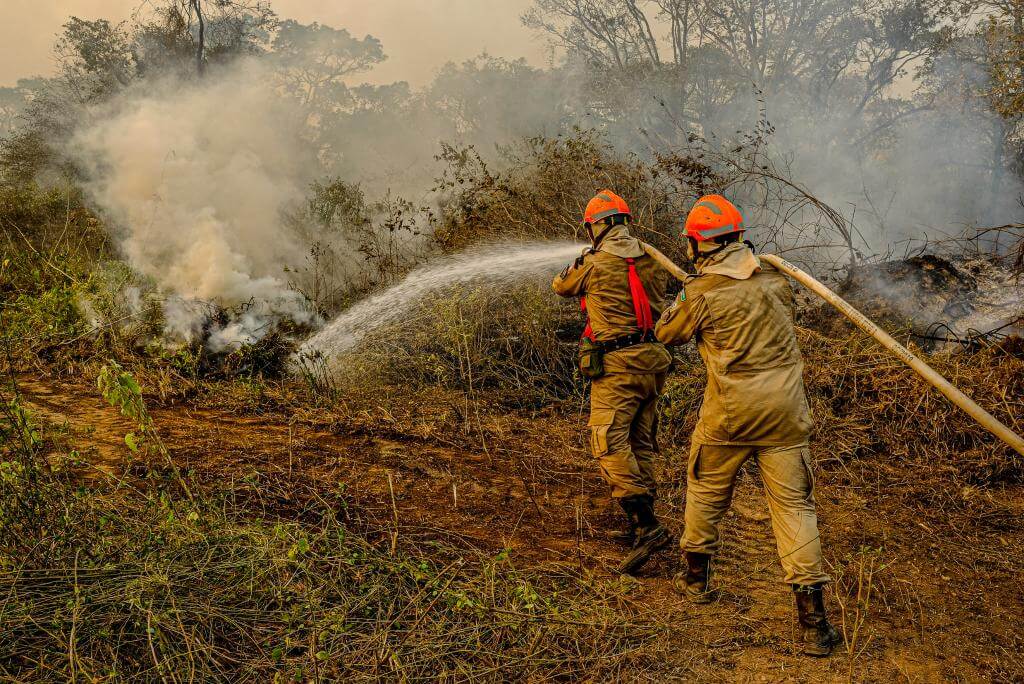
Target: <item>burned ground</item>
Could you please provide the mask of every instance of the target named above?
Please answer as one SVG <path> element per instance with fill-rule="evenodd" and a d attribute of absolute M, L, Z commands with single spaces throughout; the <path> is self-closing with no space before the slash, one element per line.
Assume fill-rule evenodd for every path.
<path fill-rule="evenodd" d="M 980 347 L 1011 335 L 1020 335 L 1024 327 L 1024 284 L 1013 269 L 1000 266 L 991 259 L 960 257 L 944 257 L 933 254 L 923 254 L 913 257 L 852 268 L 840 292 L 873 318 L 885 322 L 891 329 L 907 329 L 917 342 L 930 351 L 951 347 Z"/>
<path fill-rule="evenodd" d="M 486 394 L 404 389 L 348 395 L 327 408 L 310 402 L 301 386 L 273 383 L 254 388 L 234 383 L 205 384 L 186 399 L 149 397 L 154 423 L 179 468 L 204 489 L 229 491 L 249 509 L 282 517 L 301 516 L 312 500 L 333 502 L 349 527 L 384 553 L 433 553 L 460 559 L 504 557 L 519 570 L 585 578 L 613 594 L 619 621 L 640 630 L 628 649 L 618 647 L 585 668 L 591 677 L 663 680 L 668 677 L 750 681 L 1020 681 L 1024 674 L 1018 620 L 1022 606 L 1024 471 L 1018 458 L 986 437 L 912 376 L 855 335 L 830 339 L 805 329 L 800 333 L 808 360 L 808 382 L 819 429 L 814 441 L 820 521 L 828 567 L 836 582 L 829 600 L 846 639 L 847 650 L 821 662 L 800 657 L 795 646 L 795 614 L 789 589 L 783 585 L 756 468 L 746 467 L 723 531 L 725 543 L 715 572 L 723 600 L 707 609 L 688 606 L 671 591 L 669 579 L 679 563 L 674 550 L 648 565 L 635 581 L 617 577 L 612 569 L 623 550 L 603 537 L 619 521 L 584 445 L 585 408 L 578 399 L 537 411 L 510 411 Z M 19 378 L 25 401 L 61 440 L 76 444 L 85 463 L 82 476 L 102 487 L 103 480 L 139 477 L 148 470 L 132 458 L 122 438 L 134 426 L 105 404 L 93 386 L 82 381 L 36 373 Z M 933 361 L 1004 420 L 1018 425 L 1024 393 L 1020 349 L 1005 343 L 1001 348 Z M 664 489 L 660 510 L 675 533 L 681 531 L 686 433 L 702 372 L 698 365 L 681 365 L 666 398 Z"/>

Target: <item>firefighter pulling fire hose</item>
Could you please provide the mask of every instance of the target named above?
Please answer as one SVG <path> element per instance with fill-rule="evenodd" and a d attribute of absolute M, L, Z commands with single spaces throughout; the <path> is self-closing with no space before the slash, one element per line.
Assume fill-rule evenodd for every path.
<path fill-rule="evenodd" d="M 1024 456 L 1024 439 L 980 406 L 933 369 L 924 361 L 894 339 L 851 305 L 809 274 L 779 256 L 772 254 L 759 254 L 758 259 L 771 264 L 796 280 L 830 304 L 910 367 L 945 396 L 950 401 L 965 411 L 983 427 L 1019 453 Z M 645 251 L 674 277 L 682 281 L 689 277 L 687 273 L 657 249 L 645 244 Z"/>
<path fill-rule="evenodd" d="M 622 538 L 633 547 L 619 568 L 631 574 L 669 543 L 668 532 L 654 514 L 657 484 L 652 466 L 657 449 L 657 402 L 664 386 L 670 358 L 665 347 L 695 341 L 709 377 L 692 437 L 687 468 L 683 533 L 680 542 L 685 568 L 673 577 L 673 588 L 695 604 L 714 602 L 713 561 L 721 546 L 719 526 L 730 505 L 737 478 L 745 461 L 755 460 L 763 483 L 782 569 L 795 597 L 803 652 L 811 656 L 828 656 L 843 639 L 828 619 L 823 588 L 832 580 L 825 571 L 817 522 L 810 438 L 812 421 L 803 382 L 803 362 L 794 326 L 795 305 L 789 275 L 832 304 L 997 436 L 1024 455 L 1024 441 L 852 307 L 806 273 L 774 255 L 755 256 L 752 245 L 743 240 L 745 228 L 741 211 L 720 194 L 701 197 L 686 217 L 682 236 L 697 274 L 687 274 L 656 249 L 629 235 L 629 209 L 624 200 L 606 189 L 587 205 L 584 224 L 594 245 L 552 281 L 558 295 L 580 298 L 588 320 L 579 348 L 579 373 L 592 381 L 590 426 L 593 452 L 631 524 Z M 660 312 L 664 287 L 656 263 L 684 284 L 672 303 Z"/>
<path fill-rule="evenodd" d="M 745 226 L 739 209 L 720 194 L 702 197 L 687 215 L 682 236 L 697 274 L 683 276 L 683 288 L 655 325 L 655 335 L 664 345 L 682 345 L 694 341 L 707 371 L 707 384 L 691 440 L 687 468 L 683 534 L 680 542 L 685 568 L 673 577 L 673 588 L 695 604 L 712 603 L 718 596 L 713 582 L 714 559 L 721 548 L 720 523 L 729 509 L 737 478 L 747 460 L 756 462 L 765 492 L 774 537 L 786 583 L 793 587 L 804 654 L 826 657 L 842 639 L 827 617 L 823 587 L 832 580 L 825 571 L 817 520 L 810 438 L 812 422 L 803 382 L 803 362 L 794 326 L 794 300 L 790 282 L 778 269 L 758 261 L 748 243 L 743 241 Z"/>

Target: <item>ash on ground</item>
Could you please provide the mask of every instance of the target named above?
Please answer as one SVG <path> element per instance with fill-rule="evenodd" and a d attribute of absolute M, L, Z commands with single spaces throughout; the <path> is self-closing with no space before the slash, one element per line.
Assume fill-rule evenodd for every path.
<path fill-rule="evenodd" d="M 954 351 L 991 344 L 1010 336 L 1024 334 L 1024 277 L 988 260 L 977 258 L 950 259 L 935 255 L 922 255 L 905 259 L 858 267 L 839 290 L 840 294 L 877 323 L 892 332 L 906 332 L 927 351 Z M 823 311 L 810 312 L 810 318 L 821 320 Z"/>

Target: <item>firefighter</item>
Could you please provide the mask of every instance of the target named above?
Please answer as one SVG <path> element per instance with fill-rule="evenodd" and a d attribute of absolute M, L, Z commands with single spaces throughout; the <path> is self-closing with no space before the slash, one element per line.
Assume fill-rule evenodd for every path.
<path fill-rule="evenodd" d="M 802 378 L 803 362 L 793 327 L 794 297 L 786 277 L 768 264 L 761 264 L 743 238 L 744 228 L 741 212 L 721 195 L 708 195 L 698 200 L 685 221 L 685 238 L 698 274 L 687 281 L 677 299 L 665 310 L 656 327 L 657 338 L 666 345 L 680 345 L 694 339 L 707 371 L 707 386 L 692 440 L 688 464 L 684 533 L 680 543 L 687 568 L 673 579 L 676 589 L 696 603 L 710 603 L 711 559 L 719 547 L 719 523 L 729 507 L 737 474 L 746 460 L 755 459 L 761 473 L 785 580 L 794 591 L 806 654 L 825 657 L 840 640 L 837 632 L 827 619 L 821 587 L 831 580 L 823 570 L 814 499 L 814 484 L 808 440 L 812 423 Z"/>
<path fill-rule="evenodd" d="M 654 337 L 654 319 L 659 316 L 666 289 L 666 273 L 644 252 L 643 243 L 629 233 L 631 213 L 624 199 L 605 189 L 588 202 L 583 220 L 592 246 L 554 278 L 552 287 L 559 296 L 579 298 L 589 320 L 580 344 L 579 360 L 581 373 L 592 380 L 589 424 L 592 454 L 597 458 L 602 475 L 628 518 L 627 530 L 612 536 L 633 546 L 619 567 L 620 572 L 634 573 L 657 551 L 670 545 L 669 533 L 654 514 L 657 489 L 654 461 L 657 450 L 657 401 L 663 389 L 671 358 L 667 350 Z"/>

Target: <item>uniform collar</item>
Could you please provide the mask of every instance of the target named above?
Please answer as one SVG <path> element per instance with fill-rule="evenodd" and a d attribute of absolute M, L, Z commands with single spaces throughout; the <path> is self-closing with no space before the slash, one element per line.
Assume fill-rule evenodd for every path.
<path fill-rule="evenodd" d="M 617 225 L 608 229 L 597 246 L 595 251 L 606 252 L 621 258 L 637 258 L 645 254 L 642 245 L 638 239 L 631 236 L 626 225 Z"/>
<path fill-rule="evenodd" d="M 728 245 L 719 252 L 698 261 L 697 269 L 700 274 L 717 274 L 740 280 L 748 279 L 761 268 L 760 261 L 744 243 L 736 242 Z"/>

